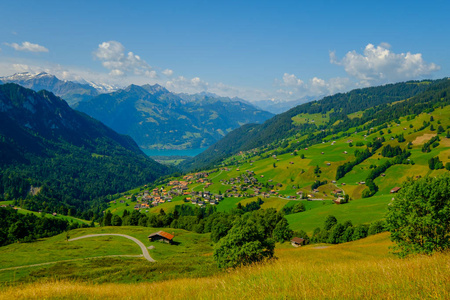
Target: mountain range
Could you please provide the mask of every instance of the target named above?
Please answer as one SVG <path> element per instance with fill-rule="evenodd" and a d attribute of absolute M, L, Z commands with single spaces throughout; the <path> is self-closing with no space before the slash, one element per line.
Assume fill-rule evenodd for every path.
<path fill-rule="evenodd" d="M 58 79 L 56 76 L 43 72 L 38 74 L 34 74 L 26 72 L 24 73 L 20 73 L 4 77 L 0 77 L 0 83 L 15 83 L 35 91 L 46 90 L 51 92 L 67 101 L 68 105 L 73 105 L 78 102 L 90 99 L 100 94 L 100 90 L 88 84 L 83 84 L 71 81 L 63 80 Z"/>
<path fill-rule="evenodd" d="M 186 95 L 186 94 L 179 95 L 171 92 L 159 85 L 132 85 L 112 93 L 102 94 L 88 100 L 77 103 L 74 108 L 87 114 L 99 120 L 119 133 L 130 135 L 142 149 L 184 149 L 209 147 L 233 130 L 247 123 L 261 123 L 273 116 L 271 113 L 258 109 L 252 105 L 243 101 L 207 94 Z"/>
<path fill-rule="evenodd" d="M 0 192 L 6 199 L 24 199 L 22 205 L 35 210 L 45 210 L 51 203 L 65 211 L 69 208 L 83 211 L 90 207 L 93 200 L 134 187 L 139 184 L 146 184 L 169 172 L 169 169 L 146 156 L 129 136 L 120 135 L 98 121 L 80 112 L 71 109 L 64 100 L 45 90 L 37 92 L 15 84 L 2 84 L 0 88 Z M 31 186 L 44 187 L 38 199 L 26 197 Z"/>

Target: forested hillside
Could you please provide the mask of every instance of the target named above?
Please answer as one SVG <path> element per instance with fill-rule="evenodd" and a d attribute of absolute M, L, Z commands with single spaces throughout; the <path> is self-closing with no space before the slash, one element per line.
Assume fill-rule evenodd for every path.
<path fill-rule="evenodd" d="M 72 110 L 65 101 L 46 91 L 35 92 L 15 84 L 0 84 L 0 196 L 7 200 L 16 200 L 20 206 L 27 209 L 76 215 L 89 219 L 94 213 L 98 213 L 104 205 L 104 196 L 135 187 L 152 181 L 164 174 L 168 173 L 168 169 L 147 157 L 130 137 L 118 134 L 98 121 L 82 113 Z M 89 210 L 95 206 L 96 210 Z"/>
<path fill-rule="evenodd" d="M 298 133 L 303 136 L 308 136 L 299 147 L 313 143 L 330 134 L 334 134 L 352 127 L 364 125 L 368 122 L 373 122 L 371 126 L 381 124 L 389 120 L 393 120 L 405 114 L 411 114 L 424 109 L 430 109 L 444 97 L 449 85 L 449 79 L 431 81 L 412 81 L 354 90 L 347 93 L 326 97 L 321 100 L 302 104 L 284 113 L 277 115 L 260 125 L 242 127 L 232 132 L 205 151 L 191 160 L 184 162 L 182 166 L 185 170 L 200 169 L 213 165 L 229 155 L 263 146 L 283 139 Z M 347 116 L 364 110 L 364 115 L 351 118 Z M 322 117 L 323 123 L 316 123 L 312 120 L 314 116 Z M 296 122 L 297 117 L 300 121 Z M 432 97 L 433 101 L 429 101 Z"/>

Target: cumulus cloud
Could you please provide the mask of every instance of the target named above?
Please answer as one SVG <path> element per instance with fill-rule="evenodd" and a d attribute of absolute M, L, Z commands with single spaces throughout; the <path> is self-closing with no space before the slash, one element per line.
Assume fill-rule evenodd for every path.
<path fill-rule="evenodd" d="M 363 54 L 359 54 L 354 50 L 347 53 L 341 60 L 337 59 L 335 52 L 330 52 L 330 62 L 337 65 L 342 66 L 349 75 L 361 81 L 363 85 L 375 84 L 407 80 L 420 78 L 440 69 L 439 66 L 433 63 L 428 63 L 423 60 L 421 53 L 413 54 L 409 52 L 396 54 L 390 50 L 390 45 L 385 42 L 375 47 L 373 44 L 368 44 L 365 48 Z"/>
<path fill-rule="evenodd" d="M 38 44 L 34 44 L 26 41 L 20 45 L 16 43 L 10 43 L 12 44 L 6 43 L 4 44 L 8 46 L 9 46 L 13 48 L 17 51 L 39 52 L 49 52 L 49 50 L 45 47 Z"/>
<path fill-rule="evenodd" d="M 205 81 L 202 80 L 198 77 L 196 77 L 189 79 L 183 76 L 179 76 L 170 80 L 165 83 L 166 88 L 177 92 L 196 93 L 208 90 L 208 88 L 209 84 Z"/>
<path fill-rule="evenodd" d="M 162 72 L 165 76 L 169 77 L 173 75 L 173 71 L 174 70 L 166 69 L 163 71 Z"/>
<path fill-rule="evenodd" d="M 276 90 L 276 94 L 273 98 L 286 98 L 292 100 L 307 97 L 317 97 L 324 96 L 340 92 L 346 91 L 356 86 L 349 78 L 341 78 L 339 77 L 326 80 L 316 77 L 304 81 L 294 74 L 285 73 L 281 79 L 275 79 L 275 85 L 281 87 Z"/>
<path fill-rule="evenodd" d="M 287 86 L 300 86 L 304 84 L 304 82 L 300 79 L 299 79 L 293 74 L 284 73 L 282 80 L 282 85 Z"/>
<path fill-rule="evenodd" d="M 422 78 L 441 68 L 435 64 L 425 62 L 420 53 L 413 54 L 409 52 L 405 53 L 395 53 L 390 50 L 391 46 L 385 42 L 377 46 L 370 44 L 366 46 L 362 54 L 350 50 L 342 59 L 338 59 L 335 52 L 330 52 L 330 63 L 343 67 L 349 77 L 338 77 L 324 80 L 318 77 L 314 77 L 310 79 L 303 80 L 294 74 L 284 73 L 281 79 L 275 79 L 275 86 L 279 87 L 276 92 L 278 96 L 293 99 L 307 97 L 319 97 L 348 91 L 354 88 Z"/>
<path fill-rule="evenodd" d="M 103 66 L 110 71 L 110 76 L 122 76 L 130 74 L 134 75 L 150 77 L 151 78 L 156 78 L 157 76 L 156 72 L 152 70 L 152 67 L 138 56 L 132 52 L 126 52 L 124 46 L 120 42 L 114 41 L 108 41 L 100 44 L 94 53 L 94 57 L 102 62 Z"/>

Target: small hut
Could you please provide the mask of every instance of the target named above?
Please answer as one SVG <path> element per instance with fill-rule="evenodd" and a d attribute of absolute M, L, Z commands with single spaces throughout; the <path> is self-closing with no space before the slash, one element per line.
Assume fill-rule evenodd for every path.
<path fill-rule="evenodd" d="M 304 245 L 305 241 L 303 238 L 293 237 L 291 241 L 292 246 L 296 247 L 300 247 L 300 246 Z"/>
<path fill-rule="evenodd" d="M 170 244 L 174 243 L 173 242 L 174 235 L 168 233 L 163 231 L 158 231 L 158 232 L 150 234 L 148 237 L 150 242 L 157 241 L 159 240 L 160 241 Z"/>

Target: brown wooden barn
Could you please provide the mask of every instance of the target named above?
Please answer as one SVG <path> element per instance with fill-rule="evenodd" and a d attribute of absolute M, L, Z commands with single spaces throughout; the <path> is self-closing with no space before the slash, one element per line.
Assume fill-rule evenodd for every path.
<path fill-rule="evenodd" d="M 158 231 L 158 232 L 150 234 L 148 237 L 150 242 L 157 241 L 162 241 L 167 243 L 172 244 L 173 242 L 174 235 L 168 233 L 163 231 Z"/>

